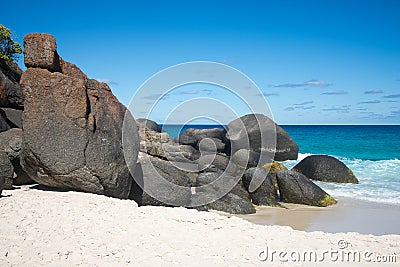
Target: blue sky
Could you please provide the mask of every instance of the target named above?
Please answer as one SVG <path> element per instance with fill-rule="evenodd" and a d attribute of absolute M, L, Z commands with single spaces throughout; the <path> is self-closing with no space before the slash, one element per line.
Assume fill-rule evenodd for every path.
<path fill-rule="evenodd" d="M 22 43 L 23 35 L 32 32 L 49 32 L 57 38 L 59 54 L 65 59 L 76 64 L 91 77 L 107 81 L 118 98 L 127 105 L 137 89 L 151 76 L 163 69 L 179 63 L 198 60 L 221 62 L 237 69 L 247 75 L 261 90 L 269 104 L 275 120 L 281 124 L 400 124 L 400 1 L 389 1 L 385 0 L 347 1 L 287 1 L 132 1 L 128 2 L 68 1 L 62 3 L 51 1 L 21 1 L 18 8 L 10 0 L 2 4 L 2 9 L 12 11 L 1 14 L 0 23 L 12 29 L 16 40 Z M 180 87 L 159 101 L 151 117 L 161 123 L 177 105 L 192 98 L 211 97 L 236 110 L 238 116 L 248 112 L 237 99 L 227 91 L 215 86 L 197 84 Z M 220 123 L 226 123 L 231 119 L 213 102 L 201 106 L 206 110 L 213 110 Z M 175 123 L 180 123 L 181 117 L 175 113 Z M 153 101 L 151 91 L 147 101 Z M 18 63 L 23 67 L 23 59 Z M 254 93 L 255 98 L 262 97 Z"/>

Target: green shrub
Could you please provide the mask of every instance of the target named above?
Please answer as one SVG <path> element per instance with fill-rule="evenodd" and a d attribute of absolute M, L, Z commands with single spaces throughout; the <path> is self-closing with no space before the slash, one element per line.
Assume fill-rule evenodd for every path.
<path fill-rule="evenodd" d="M 19 43 L 13 41 L 12 37 L 11 36 L 11 31 L 3 25 L 0 24 L 0 58 L 7 61 L 11 61 L 18 60 L 19 56 L 22 52 L 22 49 Z"/>

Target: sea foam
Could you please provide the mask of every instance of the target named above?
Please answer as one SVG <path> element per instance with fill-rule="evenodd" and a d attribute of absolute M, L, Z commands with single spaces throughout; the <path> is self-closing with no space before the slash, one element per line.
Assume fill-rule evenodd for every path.
<path fill-rule="evenodd" d="M 315 182 L 328 193 L 335 197 L 346 197 L 376 202 L 400 205 L 400 159 L 380 160 L 370 160 L 352 159 L 335 156 L 351 169 L 359 180 L 360 184 L 348 184 L 332 183 L 316 181 Z M 297 160 L 286 161 L 282 163 L 289 169 L 290 169 L 303 159 L 313 154 L 305 153 L 299 155 Z"/>

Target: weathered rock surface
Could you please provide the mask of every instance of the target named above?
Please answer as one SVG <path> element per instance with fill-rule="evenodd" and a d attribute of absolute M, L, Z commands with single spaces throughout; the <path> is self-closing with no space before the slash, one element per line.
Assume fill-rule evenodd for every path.
<path fill-rule="evenodd" d="M 0 151 L 5 152 L 8 156 L 13 166 L 16 176 L 13 181 L 13 185 L 21 185 L 30 184 L 34 182 L 26 173 L 22 168 L 20 164 L 20 155 L 22 143 L 22 130 L 18 128 L 14 128 L 4 132 L 0 133 Z"/>
<path fill-rule="evenodd" d="M 217 192 L 221 192 L 232 193 L 250 202 L 250 196 L 248 192 L 242 187 L 240 179 L 238 179 L 232 176 L 220 173 L 212 172 L 206 172 L 198 175 L 196 179 L 196 187 L 199 187 L 209 185 L 207 188 L 211 188 Z"/>
<path fill-rule="evenodd" d="M 5 115 L 5 119 L 10 127 L 11 128 L 22 128 L 22 120 L 23 110 L 18 109 L 6 108 L 0 108 L 0 113 L 4 114 Z"/>
<path fill-rule="evenodd" d="M 25 36 L 23 44 L 24 44 L 24 63 L 27 68 L 40 68 L 49 70 L 51 72 L 60 71 L 60 63 L 59 58 L 57 52 L 57 47 L 55 38 L 49 34 L 41 34 L 33 33 Z"/>
<path fill-rule="evenodd" d="M 278 186 L 277 182 L 276 173 L 282 170 L 287 170 L 287 168 L 282 164 L 278 162 L 275 161 L 271 163 L 268 163 L 262 166 L 261 169 L 266 170 L 267 170 L 273 182 L 275 188 L 278 190 Z"/>
<path fill-rule="evenodd" d="M 89 79 L 74 65 L 61 60 L 56 51 L 55 39 L 49 34 L 30 34 L 24 37 L 25 52 L 25 64 L 28 68 L 21 78 L 21 85 L 24 95 L 23 140 L 21 156 L 21 165 L 33 180 L 43 185 L 61 188 L 74 189 L 121 198 L 129 197 L 132 179 L 125 162 L 121 140 L 122 136 L 122 126 L 126 109 L 111 92 L 110 88 L 104 83 Z M 139 138 L 136 125 L 133 118 L 129 120 L 136 126 L 132 128 L 132 141 L 135 145 L 132 158 L 136 161 L 139 145 Z"/>
<path fill-rule="evenodd" d="M 219 170 L 224 170 L 228 167 L 229 161 L 229 157 L 218 154 L 205 154 L 207 155 L 202 155 L 198 160 L 199 169 L 201 170 L 205 170 L 209 171 L 213 170 L 215 172 Z"/>
<path fill-rule="evenodd" d="M 280 194 L 281 199 L 283 202 L 308 205 L 325 207 L 331 205 L 336 204 L 336 200 L 315 184 L 312 181 L 302 174 L 297 172 L 284 170 L 277 173 L 277 178 Z"/>
<path fill-rule="evenodd" d="M 272 176 L 266 171 L 262 169 L 258 168 L 249 168 L 244 174 L 242 178 L 244 188 L 249 191 L 249 186 L 252 179 L 263 180 L 262 184 L 254 191 L 249 193 L 253 204 L 258 205 L 275 206 L 278 202 L 278 196 L 277 191 L 273 183 Z"/>
<path fill-rule="evenodd" d="M 157 142 L 151 143 L 146 141 L 145 147 L 141 147 L 141 151 L 153 156 L 155 156 L 163 159 L 167 159 L 171 161 L 184 162 L 192 162 L 198 159 L 200 155 L 198 151 L 191 146 L 185 145 L 173 145 L 165 143 Z"/>
<path fill-rule="evenodd" d="M 12 182 L 14 171 L 14 169 L 9 159 L 7 154 L 4 152 L 0 151 L 0 195 L 3 189 L 12 189 Z"/>
<path fill-rule="evenodd" d="M 4 132 L 0 133 L 0 151 L 2 151 L 6 153 L 10 159 L 11 160 L 15 159 L 19 159 L 20 155 L 21 148 L 22 142 L 22 130 L 18 128 L 14 128 Z"/>
<path fill-rule="evenodd" d="M 136 120 L 136 122 L 138 125 L 139 129 L 143 129 L 146 128 L 154 131 L 160 133 L 162 132 L 162 127 L 160 126 L 155 122 L 151 120 L 142 118 L 140 118 Z"/>
<path fill-rule="evenodd" d="M 297 164 L 292 170 L 303 174 L 309 178 L 313 180 L 323 181 L 327 182 L 346 183 L 359 183 L 358 180 L 352 171 L 343 163 L 337 159 L 331 156 L 325 155 L 312 155 L 307 157 Z"/>
<path fill-rule="evenodd" d="M 203 138 L 205 139 L 201 139 L 197 144 L 197 149 L 203 153 L 224 153 L 225 151 L 225 143 L 223 143 L 220 139 L 214 138 Z"/>
<path fill-rule="evenodd" d="M 256 211 L 252 203 L 232 193 L 229 193 L 221 198 L 215 201 L 202 206 L 203 208 L 213 210 L 225 212 L 232 214 L 251 214 L 256 212 Z M 202 203 L 206 200 L 214 196 L 219 194 L 216 192 L 208 191 L 206 192 L 197 193 L 192 196 L 192 203 Z"/>
<path fill-rule="evenodd" d="M 10 129 L 11 127 L 8 122 L 6 115 L 4 111 L 0 109 L 0 133 L 6 131 Z"/>
<path fill-rule="evenodd" d="M 167 143 L 172 144 L 173 140 L 169 134 L 165 132 L 163 132 L 161 126 L 160 126 L 155 122 L 151 120 L 142 118 L 136 120 L 139 130 L 139 136 L 141 141 L 144 142 L 149 143 L 147 142 L 154 143 Z"/>
<path fill-rule="evenodd" d="M 261 158 L 261 154 L 257 152 L 245 149 L 241 149 L 237 151 L 232 155 L 231 160 L 236 164 L 242 166 L 246 168 L 249 168 L 257 166 L 261 166 L 267 163 L 268 159 L 267 158 L 267 162 L 263 161 L 266 159 Z"/>
<path fill-rule="evenodd" d="M 142 168 L 143 176 L 144 189 L 142 201 L 142 205 L 171 206 L 189 206 L 191 199 L 191 192 L 192 180 L 190 176 L 187 172 L 183 171 L 167 161 L 154 157 L 140 153 L 139 160 Z"/>
<path fill-rule="evenodd" d="M 298 155 L 298 146 L 287 133 L 287 132 L 265 115 L 261 114 L 248 114 L 233 121 L 228 124 L 227 129 L 226 141 L 228 146 L 230 146 L 231 154 L 233 154 L 240 149 L 249 149 L 253 151 L 268 155 L 272 155 L 273 151 L 275 154 L 274 159 L 278 161 L 297 159 Z M 276 147 L 274 147 L 275 143 L 276 139 Z"/>
<path fill-rule="evenodd" d="M 174 140 L 179 144 L 190 145 L 196 148 L 198 147 L 198 143 L 203 139 L 208 138 L 215 138 L 221 140 L 223 140 L 225 135 L 225 130 L 219 128 L 207 129 L 198 129 L 190 128 L 186 130 L 179 136 Z"/>
<path fill-rule="evenodd" d="M 144 142 L 149 143 L 147 142 L 154 143 L 173 143 L 173 141 L 169 134 L 165 132 L 157 132 L 153 130 L 146 128 L 139 128 L 139 136 L 141 141 Z"/>
<path fill-rule="evenodd" d="M 235 163 L 231 160 L 230 160 L 228 165 L 225 170 L 225 173 L 238 178 L 241 178 L 245 171 L 246 171 L 246 167 L 241 166 Z"/>
<path fill-rule="evenodd" d="M 5 179 L 4 178 L 0 176 L 0 197 L 1 197 L 2 192 L 4 188 Z"/>
<path fill-rule="evenodd" d="M 140 163 L 137 163 L 134 172 L 133 176 L 134 180 L 132 183 L 131 189 L 128 198 L 133 200 L 140 206 L 142 205 L 143 201 L 142 202 L 143 196 L 144 180 L 143 175 L 143 171 L 142 167 Z"/>
<path fill-rule="evenodd" d="M 19 109 L 23 109 L 23 94 L 19 85 L 21 74 L 22 76 L 22 71 L 15 62 L 10 62 L 0 59 L 0 107 L 7 107 Z"/>

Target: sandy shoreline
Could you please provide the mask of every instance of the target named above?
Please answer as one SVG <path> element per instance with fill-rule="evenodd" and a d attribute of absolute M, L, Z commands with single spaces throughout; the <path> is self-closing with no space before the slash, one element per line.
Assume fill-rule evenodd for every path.
<path fill-rule="evenodd" d="M 272 251 L 315 251 L 319 253 L 329 250 L 345 251 L 347 249 L 362 252 L 366 250 L 373 252 L 373 256 L 397 254 L 398 263 L 400 252 L 400 235 L 373 236 L 354 233 L 340 233 L 332 234 L 320 232 L 304 232 L 294 230 L 289 227 L 258 225 L 234 216 L 229 218 L 210 212 L 200 212 L 183 208 L 147 207 L 139 207 L 132 201 L 115 199 L 103 196 L 74 192 L 63 192 L 45 191 L 26 186 L 16 190 L 5 190 L 0 201 L 0 266 L 37 266 L 41 265 L 62 266 L 80 265 L 101 266 L 129 265 L 134 266 L 174 266 L 178 265 L 203 266 L 271 266 L 271 256 L 264 262 L 259 260 L 260 252 L 268 250 L 268 254 Z M 294 263 L 289 260 L 289 266 L 315 265 L 315 262 Z M 338 240 L 343 240 L 347 247 L 343 250 L 338 248 Z M 365 266 L 365 261 L 357 263 L 351 262 L 351 266 Z M 333 262 L 328 258 L 324 258 L 323 267 Z M 282 262 L 275 258 L 272 265 L 281 266 Z"/>
<path fill-rule="evenodd" d="M 400 229 L 398 225 L 398 221 L 400 217 L 400 207 L 396 205 L 373 202 L 340 197 L 342 198 L 336 198 L 339 202 L 335 205 L 325 208 L 293 204 L 283 204 L 288 209 L 273 207 L 257 207 L 257 214 L 241 215 L 238 216 L 251 222 L 266 225 L 276 225 L 289 226 L 294 229 L 308 232 L 315 231 L 322 231 L 331 233 L 348 232 L 356 232 L 364 234 L 384 235 L 387 234 L 400 234 Z"/>

